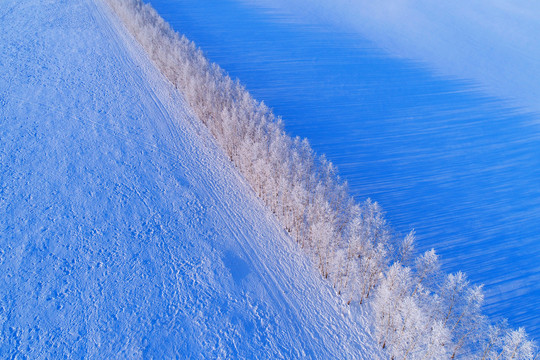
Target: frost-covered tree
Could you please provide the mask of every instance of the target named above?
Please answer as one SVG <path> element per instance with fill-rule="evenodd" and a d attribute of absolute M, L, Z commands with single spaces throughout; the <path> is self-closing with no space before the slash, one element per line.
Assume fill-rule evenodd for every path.
<path fill-rule="evenodd" d="M 478 358 L 482 360 L 506 360 L 513 359 L 528 360 L 539 359 L 538 349 L 535 343 L 529 340 L 523 328 L 516 330 L 509 329 L 506 320 L 497 325 L 489 325 L 486 330 L 479 354 Z"/>
<path fill-rule="evenodd" d="M 511 330 L 507 331 L 503 339 L 502 346 L 502 350 L 500 356 L 504 359 L 532 359 L 535 355 L 536 350 L 534 343 L 529 340 L 525 331 L 522 327 L 517 330 Z"/>
<path fill-rule="evenodd" d="M 439 280 L 440 266 L 439 258 L 434 249 L 427 251 L 415 260 L 415 284 L 413 294 L 414 295 L 420 290 L 424 288 L 428 289 L 433 290 Z"/>
<path fill-rule="evenodd" d="M 408 296 L 412 282 L 409 268 L 401 266 L 401 264 L 397 263 L 389 268 L 377 289 L 372 304 L 374 310 L 375 316 L 376 337 L 383 348 L 390 347 L 392 356 L 396 356 L 401 346 L 400 341 L 400 331 L 404 325 L 405 320 L 403 312 L 404 308 L 411 309 L 414 304 L 407 302 Z"/>
<path fill-rule="evenodd" d="M 452 350 L 452 358 L 471 351 L 476 347 L 475 343 L 479 341 L 479 337 L 484 323 L 484 318 L 481 312 L 481 307 L 483 303 L 483 295 L 481 286 L 471 286 L 465 275 L 461 272 L 453 274 L 449 274 L 441 285 L 439 290 L 438 299 L 438 310 L 437 319 L 441 321 L 445 326 L 449 328 L 452 334 L 454 344 Z"/>
<path fill-rule="evenodd" d="M 414 251 L 415 235 L 415 231 L 411 230 L 403 240 L 400 245 L 397 255 L 398 258 L 397 261 L 403 264 L 407 264 L 409 260 L 413 257 Z"/>
<path fill-rule="evenodd" d="M 413 294 L 413 290 L 416 284 L 411 269 L 395 262 L 390 268 L 376 290 L 374 299 L 371 304 L 375 315 L 375 332 L 381 346 L 387 350 L 392 359 L 421 359 L 450 358 L 451 338 L 451 332 L 442 322 L 434 319 L 424 307 L 417 294 Z"/>

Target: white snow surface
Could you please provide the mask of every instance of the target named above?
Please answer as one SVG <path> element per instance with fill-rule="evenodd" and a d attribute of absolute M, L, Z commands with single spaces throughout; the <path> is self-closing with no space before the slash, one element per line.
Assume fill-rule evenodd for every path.
<path fill-rule="evenodd" d="M 351 314 L 249 188 L 187 106 L 180 93 L 165 80 L 101 0 L 1 0 L 0 5 L 0 358 L 194 358 L 335 358 L 376 359 L 382 357 L 363 324 L 368 323 L 357 310 Z"/>
<path fill-rule="evenodd" d="M 537 38 L 540 31 L 540 2 L 528 0 L 455 0 L 451 1 L 409 0 L 329 0 L 240 0 L 247 3 L 281 8 L 318 22 L 329 23 L 341 29 L 358 33 L 397 56 L 412 59 L 446 77 L 469 80 L 485 93 L 505 100 L 510 105 L 518 106 L 524 110 L 540 113 L 540 82 L 538 76 L 540 69 L 540 47 Z"/>

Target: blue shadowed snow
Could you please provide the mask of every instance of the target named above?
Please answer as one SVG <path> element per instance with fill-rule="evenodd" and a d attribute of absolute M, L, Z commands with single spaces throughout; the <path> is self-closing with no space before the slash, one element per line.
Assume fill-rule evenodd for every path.
<path fill-rule="evenodd" d="M 484 96 L 469 83 L 437 77 L 419 64 L 389 57 L 358 36 L 306 23 L 267 9 L 244 5 L 232 0 L 220 1 L 151 0 L 151 4 L 178 31 L 185 34 L 206 52 L 209 58 L 240 79 L 257 99 L 262 100 L 283 117 L 288 131 L 309 139 L 318 152 L 327 154 L 350 184 L 353 193 L 360 198 L 369 197 L 381 203 L 397 232 L 404 233 L 413 228 L 417 230 L 419 251 L 435 247 L 441 255 L 447 271 L 464 270 L 473 281 L 486 284 L 488 313 L 496 317 L 508 317 L 513 326 L 525 326 L 533 338 L 540 339 L 540 165 L 540 128 L 536 117 L 511 107 L 502 101 Z"/>
<path fill-rule="evenodd" d="M 231 251 L 226 251 L 223 258 L 223 261 L 225 265 L 229 270 L 235 282 L 239 282 L 243 280 L 247 276 L 248 276 L 250 272 L 250 268 L 246 261 L 245 261 L 235 253 Z"/>

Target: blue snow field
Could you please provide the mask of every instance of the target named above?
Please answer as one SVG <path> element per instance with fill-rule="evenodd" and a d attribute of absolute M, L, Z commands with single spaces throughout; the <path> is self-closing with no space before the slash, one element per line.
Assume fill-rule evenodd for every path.
<path fill-rule="evenodd" d="M 308 138 L 319 153 L 324 153 L 336 164 L 357 198 L 370 197 L 381 204 L 395 230 L 401 234 L 416 228 L 419 251 L 435 248 L 442 257 L 446 271 L 464 270 L 472 281 L 486 284 L 487 313 L 497 318 L 507 317 L 513 326 L 525 326 L 532 338 L 540 339 L 540 174 L 540 128 L 538 116 L 513 107 L 503 100 L 487 97 L 471 82 L 438 77 L 420 63 L 390 57 L 360 36 L 305 22 L 278 12 L 231 0 L 218 1 L 152 0 L 151 4 L 178 31 L 185 34 L 206 52 L 208 57 L 244 83 L 255 98 L 262 100 L 284 119 L 287 130 L 292 134 Z"/>

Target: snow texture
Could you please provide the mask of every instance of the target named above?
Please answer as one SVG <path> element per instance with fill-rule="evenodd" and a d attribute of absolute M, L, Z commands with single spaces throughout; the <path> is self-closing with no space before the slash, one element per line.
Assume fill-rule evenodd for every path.
<path fill-rule="evenodd" d="M 540 48 L 536 39 L 540 29 L 540 6 L 538 2 L 527 0 L 478 0 L 432 1 L 382 0 L 378 1 L 362 0 L 309 1 L 305 0 L 240 0 L 245 2 L 283 8 L 306 17 L 329 23 L 344 29 L 362 34 L 395 55 L 424 62 L 434 70 L 446 76 L 469 79 L 481 85 L 483 90 L 493 96 L 500 97 L 528 111 L 540 112 L 540 107 L 537 100 L 540 94 L 540 84 L 538 80 Z"/>
<path fill-rule="evenodd" d="M 381 358 L 371 337 L 362 329 L 363 318 L 353 318 L 347 310 L 248 187 L 187 106 L 181 95 L 160 75 L 137 44 L 128 35 L 102 2 L 89 0 L 4 0 L 0 9 L 0 358 L 255 358 Z"/>

